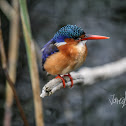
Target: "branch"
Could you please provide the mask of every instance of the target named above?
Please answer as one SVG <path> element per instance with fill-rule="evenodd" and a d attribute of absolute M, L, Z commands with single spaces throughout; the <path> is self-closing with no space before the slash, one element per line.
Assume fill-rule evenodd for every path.
<path fill-rule="evenodd" d="M 108 79 L 113 78 L 122 74 L 126 72 L 126 58 L 122 58 L 122 59 L 115 62 L 110 63 L 100 66 L 92 68 L 83 68 L 77 72 L 72 72 L 71 75 L 73 79 L 74 85 L 80 83 L 84 85 L 91 85 L 99 81 L 105 80 Z M 59 79 L 53 79 L 50 81 L 43 87 L 42 92 L 40 96 L 40 97 L 44 98 L 45 96 L 49 96 L 56 92 L 58 90 L 64 87 L 63 86 L 61 79 L 57 78 Z M 69 77 L 65 76 L 64 78 L 66 82 L 66 86 L 69 87 L 71 84 Z"/>

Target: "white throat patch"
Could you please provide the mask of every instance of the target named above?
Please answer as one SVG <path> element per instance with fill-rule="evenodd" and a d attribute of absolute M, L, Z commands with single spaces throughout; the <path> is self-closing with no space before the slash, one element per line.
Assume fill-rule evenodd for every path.
<path fill-rule="evenodd" d="M 83 40 L 85 41 L 80 41 L 77 46 L 79 47 L 77 48 L 81 47 L 80 48 L 84 46 L 87 41 L 88 40 Z"/>
<path fill-rule="evenodd" d="M 85 44 L 87 40 L 83 40 L 85 41 L 80 41 L 77 45 L 78 52 L 79 51 L 81 51 L 85 45 Z"/>

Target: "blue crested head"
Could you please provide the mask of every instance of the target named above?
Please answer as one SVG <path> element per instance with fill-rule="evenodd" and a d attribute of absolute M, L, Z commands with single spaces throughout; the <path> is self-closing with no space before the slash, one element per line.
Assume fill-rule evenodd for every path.
<path fill-rule="evenodd" d="M 58 42 L 64 41 L 65 38 L 74 38 L 74 39 L 79 37 L 84 34 L 85 34 L 84 30 L 80 27 L 78 27 L 75 25 L 67 25 L 63 27 L 54 35 L 53 40 L 53 41 Z"/>

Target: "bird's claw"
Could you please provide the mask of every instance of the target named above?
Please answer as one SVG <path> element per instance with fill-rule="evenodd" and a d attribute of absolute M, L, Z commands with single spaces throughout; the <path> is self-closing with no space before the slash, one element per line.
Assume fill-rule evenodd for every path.
<path fill-rule="evenodd" d="M 63 83 L 63 87 L 65 88 L 65 79 L 59 75 L 56 77 L 56 79 L 59 78 L 61 79 Z"/>
<path fill-rule="evenodd" d="M 64 76 L 68 76 L 70 78 L 71 84 L 71 88 L 73 85 L 73 79 L 69 73 L 68 75 L 64 75 Z"/>
<path fill-rule="evenodd" d="M 59 75 L 56 77 L 56 79 L 59 78 L 61 79 L 63 83 L 63 84 L 64 89 L 66 85 L 65 84 L 65 79 Z M 70 78 L 71 84 L 71 88 L 73 85 L 73 79 L 69 73 L 68 75 L 64 75 L 64 76 L 68 76 Z"/>

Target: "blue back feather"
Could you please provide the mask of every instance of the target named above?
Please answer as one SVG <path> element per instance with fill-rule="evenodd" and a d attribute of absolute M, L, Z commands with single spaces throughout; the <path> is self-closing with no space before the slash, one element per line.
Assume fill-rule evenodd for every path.
<path fill-rule="evenodd" d="M 47 57 L 48 57 L 56 52 L 60 51 L 58 49 L 54 44 L 55 42 L 52 40 L 51 40 L 43 47 L 42 52 L 42 66 L 43 66 L 45 62 Z"/>

